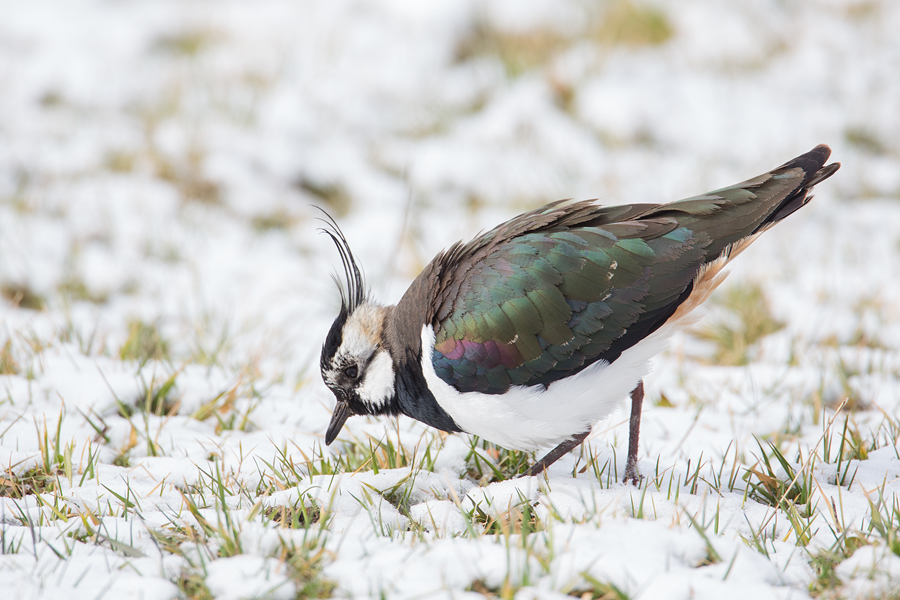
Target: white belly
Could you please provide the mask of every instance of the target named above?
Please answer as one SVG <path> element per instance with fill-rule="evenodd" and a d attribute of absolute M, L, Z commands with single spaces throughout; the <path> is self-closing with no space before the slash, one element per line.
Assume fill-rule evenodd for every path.
<path fill-rule="evenodd" d="M 437 376 L 431 361 L 435 338 L 433 329 L 427 324 L 422 328 L 423 371 L 429 387 L 439 404 L 463 430 L 510 449 L 529 450 L 555 445 L 587 430 L 596 422 L 608 416 L 630 393 L 648 372 L 652 357 L 662 351 L 676 328 L 667 324 L 623 353 L 611 364 L 599 361 L 575 375 L 553 383 L 545 389 L 541 386 L 514 386 L 506 394 L 496 395 L 473 392 L 460 393 Z"/>

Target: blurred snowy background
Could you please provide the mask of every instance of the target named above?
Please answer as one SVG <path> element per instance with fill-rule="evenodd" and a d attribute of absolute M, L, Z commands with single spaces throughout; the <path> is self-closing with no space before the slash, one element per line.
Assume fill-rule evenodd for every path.
<path fill-rule="evenodd" d="M 900 322 L 900 4 L 892 0 L 686 0 L 676 3 L 630 0 L 230 2 L 87 0 L 0 3 L 0 489 L 2 532 L 0 583 L 19 597 L 256 597 L 484 594 L 552 597 L 561 592 L 613 597 L 898 597 Z M 330 277 L 339 261 L 327 238 L 316 233 L 319 205 L 337 219 L 362 263 L 375 296 L 393 303 L 437 250 L 522 212 L 559 198 L 599 198 L 603 203 L 666 202 L 737 182 L 770 169 L 822 142 L 844 166 L 806 207 L 743 254 L 704 322 L 674 343 L 649 380 L 641 454 L 643 472 L 661 474 L 642 494 L 578 465 L 623 463 L 624 413 L 597 427 L 591 456 L 571 456 L 543 483 L 494 482 L 477 475 L 465 436 L 442 437 L 409 421 L 351 419 L 345 443 L 319 448 L 333 399 L 318 379 L 317 355 L 340 298 Z M 311 476 L 386 433 L 394 445 L 432 444 L 441 458 L 416 476 L 390 462 L 330 486 Z M 766 481 L 755 436 L 770 441 L 810 480 L 809 514 L 759 500 Z M 286 528 L 261 507 L 302 503 L 320 493 L 320 529 Z M 535 532 L 492 527 L 520 500 L 540 514 Z M 738 473 L 731 488 L 706 473 L 685 483 L 696 468 Z M 773 458 L 773 477 L 795 479 Z"/>

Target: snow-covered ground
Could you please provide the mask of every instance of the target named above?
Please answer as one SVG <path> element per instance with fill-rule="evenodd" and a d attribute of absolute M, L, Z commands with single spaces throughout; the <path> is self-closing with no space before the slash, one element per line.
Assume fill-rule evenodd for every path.
<path fill-rule="evenodd" d="M 11 598 L 477 597 L 698 598 L 897 598 L 900 592 L 900 31 L 900 4 L 894 0 L 566 1 L 385 0 L 220 2 L 82 0 L 1 3 L 0 26 L 0 596 Z M 436 251 L 523 211 L 560 198 L 599 198 L 606 203 L 669 201 L 750 178 L 820 144 L 829 143 L 842 167 L 807 206 L 742 254 L 704 321 L 674 342 L 648 379 L 640 453 L 643 485 L 619 484 L 627 441 L 626 410 L 597 425 L 587 444 L 552 467 L 547 478 L 513 479 L 505 461 L 522 458 L 460 435 L 444 435 L 410 420 L 351 418 L 337 444 L 322 445 L 333 399 L 318 377 L 318 351 L 340 300 L 330 276 L 340 263 L 327 237 L 317 234 L 318 205 L 336 217 L 364 266 L 374 296 L 393 303 Z"/>

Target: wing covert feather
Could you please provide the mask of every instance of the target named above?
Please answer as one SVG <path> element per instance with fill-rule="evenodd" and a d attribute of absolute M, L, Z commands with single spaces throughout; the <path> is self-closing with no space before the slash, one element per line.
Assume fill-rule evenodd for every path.
<path fill-rule="evenodd" d="M 672 303 L 692 279 L 703 258 L 703 252 L 686 252 L 697 245 L 692 236 L 668 223 L 626 223 L 614 228 L 618 234 L 597 227 L 555 232 L 526 233 L 493 246 L 492 251 L 466 266 L 467 287 L 456 285 L 436 314 L 447 316 L 435 322 L 436 338 L 432 359 L 437 375 L 460 391 L 503 393 L 512 385 L 544 385 L 603 358 L 603 353 L 649 310 Z M 657 283 L 654 270 L 662 276 Z"/>

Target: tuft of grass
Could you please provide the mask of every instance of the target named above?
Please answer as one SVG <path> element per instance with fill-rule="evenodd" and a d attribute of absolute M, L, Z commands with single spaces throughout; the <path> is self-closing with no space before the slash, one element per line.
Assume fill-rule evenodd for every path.
<path fill-rule="evenodd" d="M 169 360 L 169 348 L 168 343 L 162 336 L 156 324 L 149 324 L 139 320 L 131 320 L 128 324 L 128 337 L 120 349 L 118 357 L 122 360 L 135 360 L 142 365 L 151 360 Z"/>
<path fill-rule="evenodd" d="M 7 470 L 0 475 L 0 497 L 6 497 L 20 500 L 29 495 L 55 492 L 58 488 L 58 482 L 57 478 L 63 471 L 56 467 L 52 472 L 48 472 L 39 467 L 26 470 L 20 474 L 15 474 Z"/>
<path fill-rule="evenodd" d="M 750 498 L 783 511 L 796 537 L 796 543 L 800 546 L 807 546 L 815 532 L 812 527 L 817 516 L 815 504 L 813 500 L 815 490 L 818 485 L 813 476 L 812 471 L 815 454 L 810 457 L 808 466 L 795 469 L 774 444 L 768 443 L 771 454 L 784 471 L 786 476 L 780 477 L 762 443 L 757 439 L 761 454 L 756 465 L 747 469 L 743 477 L 748 485 L 747 491 Z"/>
<path fill-rule="evenodd" d="M 866 296 L 853 303 L 852 308 L 857 318 L 855 329 L 848 335 L 843 335 L 839 337 L 835 334 L 830 335 L 820 341 L 820 345 L 838 348 L 845 346 L 853 346 L 859 348 L 870 348 L 886 350 L 892 350 L 890 346 L 879 339 L 879 329 L 886 324 L 885 320 L 893 311 L 893 307 L 877 296 Z M 879 325 L 875 328 L 866 327 L 864 322 L 868 319 L 872 319 Z"/>
<path fill-rule="evenodd" d="M 744 475 L 744 479 L 750 487 L 750 497 L 762 503 L 775 507 L 780 507 L 785 500 L 798 504 L 807 505 L 811 502 L 814 489 L 810 478 L 798 475 L 796 470 L 773 443 L 767 442 L 771 455 L 784 470 L 786 474 L 784 478 L 779 476 L 760 440 L 756 439 L 762 453 L 757 462 L 761 469 L 754 466 L 747 469 Z"/>
<path fill-rule="evenodd" d="M 117 454 L 114 458 L 112 462 L 113 465 L 118 467 L 127 468 L 131 467 L 131 458 L 129 454 L 132 447 L 137 444 L 135 440 L 134 445 L 129 446 L 128 444 L 122 449 Z"/>
<path fill-rule="evenodd" d="M 837 575 L 836 566 L 851 556 L 857 549 L 870 543 L 863 535 L 849 534 L 845 530 L 829 548 L 822 548 L 809 555 L 809 564 L 815 574 L 815 578 L 808 586 L 811 596 L 815 597 L 834 598 L 834 591 L 840 588 L 843 583 Z"/>
<path fill-rule="evenodd" d="M 838 589 L 843 583 L 837 575 L 836 570 L 837 565 L 847 557 L 829 550 L 821 550 L 810 557 L 809 563 L 815 574 L 815 579 L 809 584 L 808 588 L 812 597 L 818 597 L 827 592 L 831 592 Z"/>
<path fill-rule="evenodd" d="M 57 108 L 63 106 L 66 102 L 62 94 L 56 90 L 50 90 L 41 95 L 39 99 L 39 102 L 42 107 L 49 109 Z"/>
<path fill-rule="evenodd" d="M 254 216 L 251 221 L 252 228 L 258 233 L 266 233 L 272 231 L 284 231 L 290 229 L 296 221 L 296 218 L 284 210 L 277 210 L 273 212 Z"/>
<path fill-rule="evenodd" d="M 133 152 L 119 150 L 108 152 L 104 159 L 104 167 L 110 171 L 117 173 L 128 173 L 133 172 L 138 161 L 138 155 Z"/>
<path fill-rule="evenodd" d="M 857 412 L 871 408 L 871 401 L 867 398 L 861 396 L 858 389 L 853 385 L 852 380 L 855 378 L 865 374 L 860 368 L 839 357 L 834 366 L 834 373 L 838 376 L 842 391 L 839 403 L 843 410 L 850 412 Z"/>
<path fill-rule="evenodd" d="M 480 594 L 486 598 L 499 598 L 502 600 L 512 600 L 515 596 L 519 588 L 511 584 L 508 576 L 500 587 L 491 586 L 483 579 L 475 579 L 466 589 L 467 592 L 473 592 Z"/>
<path fill-rule="evenodd" d="M 109 294 L 105 292 L 95 292 L 90 290 L 83 279 L 74 275 L 70 275 L 63 280 L 59 285 L 57 289 L 60 294 L 71 300 L 75 300 L 86 301 L 95 304 L 103 304 L 107 302 L 109 298 Z"/>
<path fill-rule="evenodd" d="M 493 56 L 499 59 L 504 66 L 509 77 L 517 77 L 525 72 L 549 63 L 552 59 L 580 40 L 587 40 L 606 46 L 622 46 L 635 47 L 660 45 L 669 40 L 675 33 L 666 13 L 655 7 L 637 5 L 630 0 L 615 0 L 605 3 L 605 10 L 589 7 L 583 26 L 578 31 L 562 32 L 551 27 L 537 27 L 527 31 L 508 32 L 483 21 L 476 22 L 469 34 L 462 39 L 456 49 L 456 60 L 461 62 L 482 56 Z M 570 106 L 574 90 L 551 80 L 556 87 L 557 99 L 562 107 Z"/>
<path fill-rule="evenodd" d="M 585 460 L 585 465 L 579 468 L 580 460 L 576 463 L 576 467 L 573 472 L 573 477 L 583 473 L 590 472 L 601 488 L 609 488 L 618 481 L 617 469 L 614 456 L 612 460 L 608 458 L 603 460 L 595 453 L 593 446 L 589 442 L 585 442 L 582 446 L 582 456 Z M 613 453 L 615 457 L 615 450 L 613 447 Z"/>
<path fill-rule="evenodd" d="M 844 139 L 850 145 L 862 151 L 875 155 L 880 155 L 887 154 L 889 150 L 874 131 L 868 129 L 863 127 L 849 127 L 844 130 Z"/>
<path fill-rule="evenodd" d="M 216 205 L 221 203 L 221 189 L 218 184 L 202 176 L 197 160 L 187 160 L 187 167 L 178 167 L 170 160 L 160 154 L 153 154 L 153 161 L 155 168 L 156 176 L 174 185 L 185 201 L 193 201 L 203 204 Z"/>
<path fill-rule="evenodd" d="M 187 527 L 184 532 L 189 538 L 198 539 L 207 544 L 211 541 L 215 542 L 212 546 L 216 548 L 216 556 L 221 558 L 237 556 L 243 553 L 241 534 L 242 521 L 233 517 L 232 513 L 235 508 L 239 508 L 243 500 L 248 500 L 242 494 L 243 487 L 238 486 L 238 492 L 233 489 L 236 483 L 232 475 L 223 473 L 219 461 L 214 461 L 213 468 L 208 471 L 199 468 L 200 476 L 196 485 L 185 486 L 181 491 L 182 507 L 187 509 L 196 524 L 196 528 L 192 525 Z M 262 507 L 257 503 L 246 520 L 250 520 L 258 515 Z M 215 508 L 215 523 L 205 509 Z"/>
<path fill-rule="evenodd" d="M 885 495 L 884 486 L 877 489 L 877 498 L 873 501 L 871 492 L 867 498 L 870 510 L 870 516 L 867 533 L 869 538 L 873 537 L 883 544 L 895 555 L 900 557 L 900 497 L 893 493 Z"/>
<path fill-rule="evenodd" d="M 720 322 L 692 332 L 695 337 L 713 343 L 715 347 L 713 362 L 722 365 L 747 365 L 750 361 L 749 352 L 752 346 L 763 337 L 781 330 L 785 326 L 772 315 L 762 290 L 758 283 L 729 287 L 723 296 L 716 297 L 714 301 L 729 311 L 735 320 Z"/>
<path fill-rule="evenodd" d="M 227 430 L 249 431 L 254 427 L 249 415 L 259 406 L 263 396 L 252 384 L 248 385 L 245 382 L 246 370 L 233 384 L 206 402 L 190 416 L 202 422 L 214 416 L 217 422 L 214 430 L 219 434 Z M 236 401 L 241 398 L 248 398 L 252 400 L 247 406 L 245 411 L 241 412 L 236 409 Z"/>
<path fill-rule="evenodd" d="M 279 545 L 273 555 L 286 566 L 288 575 L 296 585 L 296 598 L 330 598 L 336 585 L 322 575 L 322 568 L 332 555 L 323 548 L 328 525 L 323 508 L 314 500 L 303 495 L 293 507 L 281 506 L 264 509 L 251 490 L 246 489 L 232 473 L 223 473 L 217 459 L 212 470 L 202 470 L 198 483 L 181 490 L 183 509 L 190 513 L 191 520 L 173 517 L 168 525 L 153 531 L 153 536 L 159 546 L 171 553 L 186 558 L 188 568 L 182 574 L 178 586 L 186 597 L 207 598 L 209 591 L 204 581 L 203 557 L 198 562 L 196 552 L 184 552 L 185 547 L 205 548 L 210 558 L 235 556 L 244 553 L 241 530 L 243 523 L 261 519 L 266 526 L 303 530 L 302 537 L 279 535 Z M 253 507 L 238 519 L 233 513 L 245 501 Z"/>
<path fill-rule="evenodd" d="M 20 371 L 20 367 L 13 354 L 12 347 L 12 340 L 8 338 L 0 350 L 0 375 L 17 375 Z"/>
<path fill-rule="evenodd" d="M 148 133 L 147 155 L 153 167 L 156 176 L 176 187 L 184 201 L 210 205 L 219 205 L 222 201 L 222 191 L 220 185 L 204 176 L 203 171 L 203 163 L 205 156 L 205 151 L 198 144 L 193 144 L 187 151 L 185 156 L 175 159 L 166 155 L 158 149 L 152 139 L 152 135 Z M 155 116 L 146 116 L 148 122 L 145 126 L 151 133 L 156 127 Z"/>
<path fill-rule="evenodd" d="M 315 524 L 320 522 L 322 515 L 322 511 L 320 505 L 314 500 L 308 497 L 305 501 L 301 498 L 294 506 L 284 506 L 282 505 L 270 507 L 264 511 L 265 516 L 281 527 L 291 529 L 306 529 Z"/>
<path fill-rule="evenodd" d="M 306 178 L 301 178 L 294 183 L 295 187 L 317 198 L 328 207 L 329 214 L 336 218 L 347 216 L 352 208 L 353 204 L 353 199 L 344 187 L 339 183 L 329 183 L 316 181 Z"/>
<path fill-rule="evenodd" d="M 845 416 L 844 426 L 840 436 L 840 441 L 838 445 L 835 459 L 836 465 L 834 483 L 839 486 L 845 486 L 849 489 L 855 479 L 858 466 L 848 480 L 852 459 L 860 459 L 866 451 L 862 445 L 862 441 L 857 430 L 854 435 L 855 426 L 851 429 L 849 425 L 849 416 Z M 832 462 L 835 437 L 830 426 L 826 428 L 823 434 L 822 459 L 827 463 Z"/>
<path fill-rule="evenodd" d="M 217 414 L 226 414 L 234 410 L 234 405 L 240 394 L 239 390 L 240 380 L 237 383 L 213 397 L 198 408 L 191 416 L 193 418 L 199 421 L 203 421 Z"/>
<path fill-rule="evenodd" d="M 215 598 L 206 584 L 205 579 L 201 573 L 191 570 L 186 570 L 181 573 L 176 582 L 176 584 L 183 597 L 187 600 L 212 600 Z"/>
<path fill-rule="evenodd" d="M 340 472 L 357 472 L 370 469 L 376 474 L 383 469 L 411 468 L 433 472 L 435 461 L 441 449 L 440 438 L 432 432 L 425 432 L 419 439 L 412 451 L 400 443 L 399 421 L 395 421 L 396 428 L 396 436 L 387 435 L 379 439 L 367 435 L 365 440 L 354 439 L 349 441 L 344 441 L 341 452 L 331 460 L 325 458 L 320 447 L 313 449 L 313 457 L 308 457 L 303 453 L 310 476 L 321 474 L 332 474 Z"/>
<path fill-rule="evenodd" d="M 46 308 L 46 301 L 43 297 L 25 284 L 11 283 L 0 284 L 0 296 L 4 297 L 16 307 L 32 310 L 41 311 Z"/>
<path fill-rule="evenodd" d="M 877 18 L 881 13 L 882 3 L 877 0 L 864 0 L 860 2 L 847 5 L 843 10 L 849 19 L 858 20 L 863 20 Z"/>
<path fill-rule="evenodd" d="M 357 441 L 345 443 L 343 451 L 335 458 L 335 466 L 340 470 L 346 472 L 357 472 L 370 469 L 377 475 L 381 469 L 392 469 L 409 467 L 414 461 L 413 455 L 399 442 L 395 445 L 394 440 L 386 436 L 379 440 L 367 435 L 367 439 L 365 443 Z"/>
<path fill-rule="evenodd" d="M 660 393 L 659 398 L 654 401 L 654 406 L 661 408 L 673 408 L 675 405 L 671 401 L 664 393 Z"/>
<path fill-rule="evenodd" d="M 300 600 L 310 598 L 331 598 L 336 587 L 334 582 L 323 576 L 322 569 L 329 556 L 317 541 L 307 541 L 299 546 L 295 544 L 282 543 L 281 553 L 279 557 L 288 568 L 288 576 L 295 582 L 297 589 L 295 599 Z"/>
<path fill-rule="evenodd" d="M 314 444 L 309 455 L 294 444 L 295 448 L 304 459 L 298 462 L 290 455 L 286 446 L 276 447 L 276 457 L 272 463 L 261 458 L 262 467 L 256 466 L 259 475 L 256 494 L 265 496 L 297 486 L 305 479 L 320 475 L 335 475 L 340 472 L 340 467 L 337 462 L 327 455 L 321 445 Z"/>
<path fill-rule="evenodd" d="M 179 32 L 161 35 L 152 42 L 151 49 L 158 52 L 183 57 L 195 57 L 221 39 L 221 33 L 205 28 L 187 29 Z"/>
<path fill-rule="evenodd" d="M 844 425 L 838 450 L 836 469 L 836 485 L 850 487 L 855 479 L 856 471 L 848 478 L 850 468 L 852 460 L 866 460 L 870 451 L 875 449 L 876 440 L 872 440 L 872 445 L 867 445 L 856 426 L 849 427 L 849 417 L 845 417 Z"/>
<path fill-rule="evenodd" d="M 178 187 L 184 199 L 190 201 L 195 201 L 204 204 L 208 204 L 212 205 L 221 203 L 221 188 L 219 184 L 205 178 L 189 175 L 178 181 Z"/>
<path fill-rule="evenodd" d="M 112 462 L 114 466 L 126 468 L 131 466 L 130 451 L 138 445 L 138 432 L 134 425 L 132 424 L 128 438 L 123 445 L 118 451 Z M 119 410 L 123 412 L 125 405 L 123 403 L 119 402 Z"/>
<path fill-rule="evenodd" d="M 203 323 L 195 326 L 192 348 L 190 355 L 191 362 L 209 367 L 216 366 L 221 366 L 221 357 L 231 349 L 232 341 L 228 323 L 222 323 L 216 326 L 206 317 Z"/>
<path fill-rule="evenodd" d="M 198 483 L 181 487 L 182 507 L 191 516 L 173 514 L 168 524 L 150 531 L 158 546 L 167 552 L 184 558 L 187 564 L 176 583 L 184 596 L 190 598 L 209 598 L 209 591 L 205 581 L 205 561 L 218 557 L 232 557 L 243 553 L 242 524 L 260 519 L 266 527 L 297 529 L 299 535 L 279 535 L 279 544 L 272 555 L 284 564 L 288 575 L 296 585 L 296 598 L 323 598 L 332 596 L 335 584 L 323 576 L 322 569 L 332 555 L 323 548 L 328 529 L 328 521 L 323 508 L 312 498 L 303 495 L 294 506 L 278 506 L 265 509 L 252 490 L 245 488 L 233 473 L 221 471 L 219 459 L 213 457 L 214 468 L 207 471 L 202 469 Z M 249 513 L 241 510 L 240 519 L 233 513 L 245 503 L 250 507 Z"/>
<path fill-rule="evenodd" d="M 692 526 L 699 535 L 703 539 L 706 551 L 703 559 L 696 566 L 701 567 L 719 563 L 723 560 L 713 545 L 707 532 L 707 530 L 712 523 L 715 527 L 715 533 L 718 533 L 719 513 L 718 506 L 716 512 L 712 518 L 711 523 L 704 523 L 698 519 L 699 515 L 691 516 L 690 514 L 686 514 Z"/>
<path fill-rule="evenodd" d="M 133 406 L 122 402 L 118 402 L 120 415 L 125 418 L 130 418 L 135 413 L 135 408 L 146 415 L 162 416 L 176 414 L 180 405 L 180 400 L 173 397 L 177 377 L 180 371 L 165 378 L 162 382 L 158 382 L 154 376 L 148 384 L 141 375 L 142 394 L 135 399 Z"/>
<path fill-rule="evenodd" d="M 614 0 L 607 9 L 601 21 L 593 32 L 594 39 L 606 45 L 629 46 L 653 46 L 662 44 L 669 40 L 674 34 L 674 30 L 665 12 L 656 7 L 636 5 L 629 0 Z"/>
<path fill-rule="evenodd" d="M 480 56 L 496 56 L 504 65 L 509 76 L 515 77 L 528 70 L 543 64 L 567 46 L 569 40 L 551 29 L 540 29 L 519 33 L 510 33 L 497 30 L 480 21 L 473 28 L 469 35 L 464 38 L 456 49 L 456 59 L 461 62 Z"/>
<path fill-rule="evenodd" d="M 401 515 L 411 519 L 409 508 L 412 506 L 412 494 L 415 490 L 414 483 L 419 470 L 413 470 L 409 476 L 403 478 L 394 485 L 384 490 L 380 490 L 368 484 L 364 484 L 377 493 L 387 502 L 396 508 Z"/>
<path fill-rule="evenodd" d="M 470 436 L 470 450 L 466 456 L 467 472 L 468 476 L 483 485 L 489 483 L 511 479 L 524 474 L 528 469 L 533 461 L 533 453 L 507 449 L 475 436 Z"/>
<path fill-rule="evenodd" d="M 582 600 L 628 600 L 632 597 L 613 584 L 600 581 L 586 572 L 581 574 L 582 578 L 587 582 L 588 588 L 581 587 L 575 590 L 570 591 L 567 595 L 576 597 Z"/>
<path fill-rule="evenodd" d="M 462 512 L 470 526 L 470 533 L 474 533 L 476 524 L 481 535 L 500 535 L 507 538 L 511 535 L 520 535 L 523 544 L 528 535 L 545 529 L 545 525 L 535 512 L 531 501 L 518 491 L 518 501 L 505 510 L 491 515 L 483 509 L 480 503 L 474 504 L 470 510 Z"/>
<path fill-rule="evenodd" d="M 64 410 L 59 416 L 54 430 L 48 430 L 46 421 L 41 425 L 35 424 L 40 456 L 37 465 L 20 473 L 15 473 L 12 465 L 0 474 L 0 497 L 8 497 L 20 500 L 27 496 L 35 495 L 40 505 L 49 507 L 56 518 L 66 520 L 68 511 L 65 507 L 64 499 L 58 496 L 61 476 L 68 480 L 70 486 L 83 485 L 85 481 L 95 477 L 99 454 L 90 443 L 82 454 L 80 462 L 75 456 L 76 442 L 63 443 L 61 436 L 62 424 L 66 414 Z M 53 493 L 53 504 L 51 507 L 40 495 Z"/>

